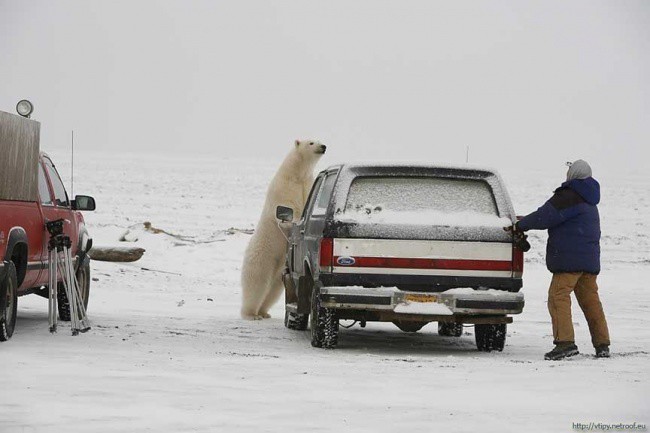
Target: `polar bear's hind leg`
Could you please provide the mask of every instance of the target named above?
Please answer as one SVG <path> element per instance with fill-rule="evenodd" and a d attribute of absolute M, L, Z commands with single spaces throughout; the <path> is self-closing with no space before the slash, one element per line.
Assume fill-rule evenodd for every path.
<path fill-rule="evenodd" d="M 274 274 L 263 302 L 259 310 L 259 314 L 264 318 L 270 318 L 271 316 L 268 311 L 278 300 L 284 291 L 282 280 L 282 271 L 274 273 Z"/>
<path fill-rule="evenodd" d="M 248 263 L 245 263 L 241 278 L 242 294 L 241 318 L 248 320 L 259 320 L 263 318 L 259 313 L 260 307 L 264 299 L 264 294 L 270 289 L 268 288 L 269 282 L 263 273 L 251 272 L 249 269 Z"/>

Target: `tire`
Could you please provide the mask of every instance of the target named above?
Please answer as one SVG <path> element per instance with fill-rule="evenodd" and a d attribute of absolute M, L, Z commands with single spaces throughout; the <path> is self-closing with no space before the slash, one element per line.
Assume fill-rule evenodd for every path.
<path fill-rule="evenodd" d="M 426 322 L 408 321 L 402 320 L 398 320 L 393 322 L 398 328 L 404 332 L 410 333 L 414 333 L 418 331 L 424 327 L 424 326 L 430 322 Z"/>
<path fill-rule="evenodd" d="M 18 287 L 16 270 L 12 261 L 5 265 L 6 269 L 6 274 L 2 282 L 0 280 L 0 341 L 8 341 L 12 336 L 15 328 L 17 312 L 17 291 Z"/>
<path fill-rule="evenodd" d="M 311 306 L 310 322 L 311 334 L 311 343 L 313 347 L 320 347 L 328 349 L 334 348 L 338 342 L 338 335 L 339 321 L 334 309 L 320 307 L 320 291 L 316 288 L 312 289 Z"/>
<path fill-rule="evenodd" d="M 309 314 L 301 314 L 290 312 L 285 310 L 285 315 L 284 324 L 286 328 L 293 330 L 303 331 L 307 329 L 309 321 Z"/>
<path fill-rule="evenodd" d="M 79 283 L 82 301 L 85 309 L 87 309 L 89 300 L 90 282 L 91 281 L 90 274 L 90 267 L 88 263 L 79 267 L 75 275 Z M 71 319 L 70 304 L 64 287 L 62 283 L 59 283 L 57 293 L 57 304 L 59 316 L 59 320 L 64 321 L 70 321 Z"/>
<path fill-rule="evenodd" d="M 463 332 L 463 326 L 461 323 L 439 322 L 438 325 L 438 333 L 440 336 L 453 337 L 460 337 Z"/>
<path fill-rule="evenodd" d="M 506 335 L 506 324 L 475 324 L 475 336 L 477 348 L 480 351 L 490 352 L 491 351 L 502 351 L 505 345 Z"/>

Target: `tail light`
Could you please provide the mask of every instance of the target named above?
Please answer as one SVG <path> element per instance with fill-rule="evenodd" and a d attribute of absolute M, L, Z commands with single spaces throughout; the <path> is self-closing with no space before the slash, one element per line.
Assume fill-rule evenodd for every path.
<path fill-rule="evenodd" d="M 524 262 L 524 252 L 520 249 L 514 246 L 512 252 L 513 256 L 513 264 L 512 262 L 513 276 L 515 278 L 521 278 L 523 274 Z"/>
<path fill-rule="evenodd" d="M 319 265 L 322 270 L 331 270 L 333 263 L 333 238 L 322 238 L 320 242 L 319 255 Z"/>

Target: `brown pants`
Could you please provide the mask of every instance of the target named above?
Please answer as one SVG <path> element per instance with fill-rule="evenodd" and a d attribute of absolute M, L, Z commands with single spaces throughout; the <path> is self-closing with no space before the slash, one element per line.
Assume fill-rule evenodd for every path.
<path fill-rule="evenodd" d="M 596 281 L 597 275 L 581 272 L 574 273 L 557 273 L 553 275 L 548 297 L 548 308 L 551 315 L 554 339 L 554 344 L 567 343 L 574 343 L 575 341 L 571 310 L 571 300 L 570 295 L 573 290 L 579 305 L 583 312 L 588 323 L 592 341 L 594 347 L 610 344 L 608 328 L 603 309 L 598 294 L 598 287 Z"/>

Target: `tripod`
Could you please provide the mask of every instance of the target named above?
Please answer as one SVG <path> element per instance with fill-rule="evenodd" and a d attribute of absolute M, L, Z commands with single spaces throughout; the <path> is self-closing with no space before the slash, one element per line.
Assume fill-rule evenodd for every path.
<path fill-rule="evenodd" d="M 70 250 L 72 244 L 69 236 L 65 235 L 63 231 L 63 219 L 46 222 L 46 228 L 51 236 L 48 244 L 49 260 L 49 302 L 48 306 L 49 328 L 51 333 L 57 332 L 57 314 L 58 276 L 61 275 L 62 284 L 70 306 L 72 336 L 90 330 L 90 324 L 88 320 L 81 296 L 80 289 L 74 270 Z"/>

